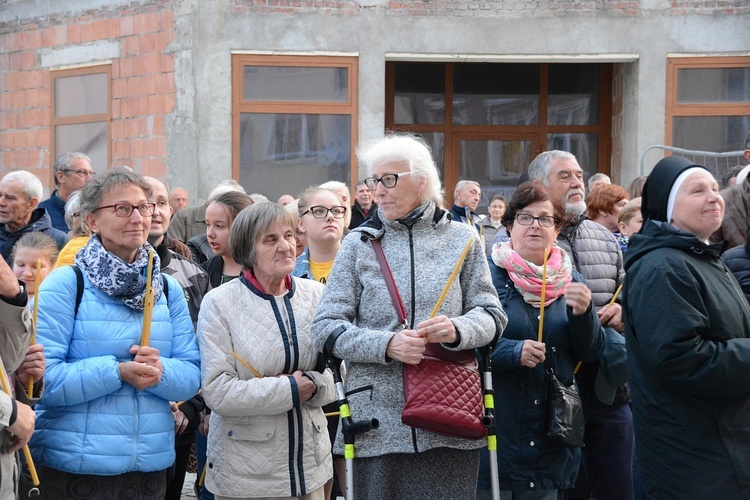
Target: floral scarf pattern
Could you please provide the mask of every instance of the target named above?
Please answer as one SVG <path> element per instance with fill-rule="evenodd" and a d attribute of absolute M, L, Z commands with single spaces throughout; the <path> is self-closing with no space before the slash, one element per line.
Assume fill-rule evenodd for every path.
<path fill-rule="evenodd" d="M 506 270 L 515 287 L 522 296 L 525 302 L 537 308 L 541 308 L 541 295 L 543 266 L 532 263 L 522 258 L 516 251 L 511 248 L 511 242 L 503 242 L 493 246 L 492 253 L 492 260 L 498 266 Z M 545 307 L 564 294 L 567 286 L 572 281 L 572 267 L 570 259 L 565 251 L 557 246 L 552 246 L 548 257 L 545 292 Z"/>
<path fill-rule="evenodd" d="M 138 253 L 134 262 L 130 264 L 104 249 L 98 236 L 90 237 L 88 243 L 76 254 L 75 263 L 87 277 L 94 287 L 112 297 L 122 301 L 125 305 L 137 311 L 143 311 L 148 263 L 148 253 L 153 247 L 147 242 L 138 249 Z M 158 301 L 163 291 L 162 279 L 160 275 L 160 260 L 155 250 L 152 277 L 152 288 L 155 292 L 155 302 Z"/>

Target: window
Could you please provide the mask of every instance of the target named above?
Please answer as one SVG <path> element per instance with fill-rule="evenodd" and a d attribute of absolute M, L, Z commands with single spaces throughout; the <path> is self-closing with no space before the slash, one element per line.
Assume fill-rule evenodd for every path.
<path fill-rule="evenodd" d="M 234 55 L 233 60 L 234 88 L 233 93 L 233 127 L 235 131 L 233 143 L 233 174 L 248 192 L 262 192 L 273 200 L 284 194 L 296 195 L 307 187 L 331 180 L 338 180 L 348 185 L 356 175 L 354 149 L 356 142 L 356 119 L 357 59 L 352 57 L 284 56 Z"/>
<path fill-rule="evenodd" d="M 421 135 L 432 148 L 437 165 L 441 172 L 448 199 L 452 200 L 452 188 L 459 179 L 472 179 L 483 185 L 480 212 L 487 206 L 490 198 L 495 194 L 510 196 L 515 189 L 519 177 L 536 155 L 546 149 L 560 149 L 573 152 L 588 175 L 601 171 L 609 173 L 611 145 L 612 64 L 439 63 L 435 62 L 388 62 L 386 68 L 387 87 L 386 98 L 386 128 L 390 130 L 404 130 Z"/>
<path fill-rule="evenodd" d="M 750 56 L 737 57 L 676 57 L 667 59 L 666 145 L 697 151 L 724 152 L 744 150 L 744 140 L 750 129 Z M 728 157 L 725 165 L 717 165 L 718 168 L 735 166 L 740 160 L 736 157 Z"/>
<path fill-rule="evenodd" d="M 97 172 L 104 172 L 110 163 L 110 152 L 111 92 L 111 66 L 107 65 L 55 71 L 52 72 L 52 117 L 51 121 L 52 139 L 52 161 L 61 154 L 68 152 L 83 152 L 91 158 L 93 169 Z"/>

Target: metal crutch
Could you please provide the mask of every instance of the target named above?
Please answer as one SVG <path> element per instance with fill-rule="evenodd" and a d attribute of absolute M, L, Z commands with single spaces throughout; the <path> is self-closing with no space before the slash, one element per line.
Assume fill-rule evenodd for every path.
<path fill-rule="evenodd" d="M 353 500 L 353 461 L 355 454 L 354 443 L 356 435 L 379 427 L 379 422 L 376 418 L 356 421 L 352 419 L 348 401 L 341 375 L 340 367 L 342 360 L 333 355 L 333 347 L 338 337 L 347 330 L 344 326 L 340 326 L 330 334 L 324 345 L 324 353 L 327 367 L 332 371 L 340 409 L 340 417 L 344 439 L 344 452 L 346 468 L 346 500 Z"/>
<path fill-rule="evenodd" d="M 493 500 L 500 500 L 497 449 L 496 420 L 494 406 L 494 392 L 492 380 L 491 365 L 491 354 L 495 341 L 478 349 L 482 359 L 483 369 L 483 389 L 485 413 L 482 422 L 487 430 L 487 448 L 489 453 L 490 463 L 492 495 Z"/>

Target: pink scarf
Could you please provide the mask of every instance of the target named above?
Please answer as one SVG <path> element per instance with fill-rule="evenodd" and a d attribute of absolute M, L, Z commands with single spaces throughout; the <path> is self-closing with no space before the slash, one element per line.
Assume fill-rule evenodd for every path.
<path fill-rule="evenodd" d="M 532 263 L 524 259 L 507 242 L 494 245 L 492 252 L 492 259 L 495 264 L 507 271 L 516 288 L 526 302 L 536 308 L 541 308 L 542 271 L 543 266 Z M 571 262 L 565 251 L 556 246 L 552 246 L 548 257 L 547 266 L 545 294 L 545 307 L 564 294 L 567 286 L 572 281 L 571 270 Z"/>

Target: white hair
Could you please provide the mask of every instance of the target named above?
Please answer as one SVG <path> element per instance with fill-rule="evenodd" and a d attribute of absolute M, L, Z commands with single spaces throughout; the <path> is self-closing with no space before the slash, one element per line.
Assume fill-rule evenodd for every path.
<path fill-rule="evenodd" d="M 24 193 L 28 200 L 35 198 L 38 200 L 42 199 L 44 190 L 41 180 L 35 175 L 30 172 L 23 170 L 11 171 L 3 177 L 2 181 L 15 182 L 22 182 Z"/>

